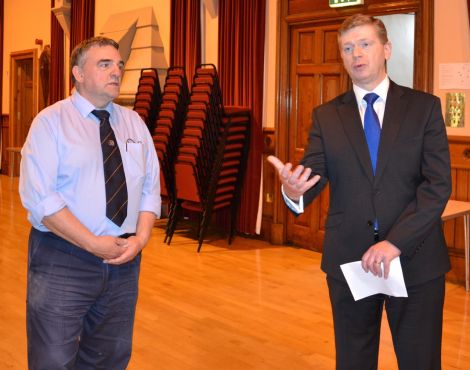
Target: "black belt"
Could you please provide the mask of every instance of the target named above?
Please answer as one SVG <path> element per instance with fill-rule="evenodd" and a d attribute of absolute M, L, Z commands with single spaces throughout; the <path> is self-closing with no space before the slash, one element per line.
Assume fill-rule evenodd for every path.
<path fill-rule="evenodd" d="M 123 234 L 117 237 L 121 238 L 126 239 L 127 239 L 132 236 L 134 236 L 137 234 L 135 233 L 127 233 Z"/>

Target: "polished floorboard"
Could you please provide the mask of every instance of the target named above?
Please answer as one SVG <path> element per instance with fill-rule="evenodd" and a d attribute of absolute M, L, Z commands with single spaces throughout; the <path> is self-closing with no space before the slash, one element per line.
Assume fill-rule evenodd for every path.
<path fill-rule="evenodd" d="M 133 354 L 128 370 L 240 370 L 248 369 L 279 370 L 334 369 L 334 343 L 331 314 L 325 278 L 319 267 L 321 257 L 318 253 L 286 246 L 274 246 L 258 240 L 236 237 L 230 248 L 222 236 L 211 232 L 200 253 L 196 253 L 197 243 L 185 230 L 178 231 L 170 246 L 163 245 L 164 223 L 160 222 L 153 230 L 153 237 L 143 253 L 139 298 L 135 325 Z M 27 369 L 25 323 L 27 240 L 30 227 L 18 196 L 18 179 L 0 174 L 0 369 Z M 443 369 L 470 369 L 470 296 L 463 287 L 448 283 L 446 287 L 443 346 Z M 397 369 L 388 328 L 384 320 L 378 369 L 385 370 Z"/>

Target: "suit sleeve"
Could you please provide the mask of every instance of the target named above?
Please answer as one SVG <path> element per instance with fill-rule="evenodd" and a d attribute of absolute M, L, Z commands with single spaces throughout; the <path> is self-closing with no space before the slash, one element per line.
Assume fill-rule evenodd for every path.
<path fill-rule="evenodd" d="M 408 256 L 412 255 L 417 246 L 421 244 L 436 224 L 441 222 L 440 218 L 452 191 L 449 150 L 446 131 L 441 111 L 441 107 L 439 99 L 435 97 L 424 130 L 422 155 L 421 164 L 421 173 L 422 181 L 417 187 L 415 199 L 407 205 L 385 238 L 399 248 L 404 255 Z"/>
<path fill-rule="evenodd" d="M 313 169 L 310 178 L 316 175 L 320 175 L 320 179 L 318 183 L 304 194 L 303 203 L 306 208 L 322 191 L 328 182 L 328 178 L 323 139 L 320 125 L 317 113 L 317 110 L 313 110 L 312 119 L 313 122 L 309 134 L 308 142 L 303 159 L 300 161 L 303 166 Z"/>

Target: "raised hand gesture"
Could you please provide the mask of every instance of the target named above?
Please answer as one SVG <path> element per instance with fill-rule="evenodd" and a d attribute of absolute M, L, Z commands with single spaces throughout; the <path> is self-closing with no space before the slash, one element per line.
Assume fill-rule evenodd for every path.
<path fill-rule="evenodd" d="M 309 180 L 312 170 L 301 165 L 299 165 L 292 171 L 292 163 L 284 163 L 276 157 L 271 155 L 267 159 L 278 172 L 283 188 L 285 195 L 294 201 L 298 201 L 303 194 L 317 183 L 320 179 L 320 175 L 315 175 Z"/>

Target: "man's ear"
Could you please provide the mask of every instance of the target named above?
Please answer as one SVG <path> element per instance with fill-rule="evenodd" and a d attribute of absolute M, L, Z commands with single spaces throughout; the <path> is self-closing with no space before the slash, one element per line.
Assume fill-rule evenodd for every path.
<path fill-rule="evenodd" d="M 390 59 L 392 52 L 392 45 L 390 41 L 386 41 L 388 42 L 384 44 L 384 47 L 385 59 L 388 60 Z"/>
<path fill-rule="evenodd" d="M 83 83 L 83 74 L 81 68 L 78 66 L 74 66 L 72 69 L 72 73 L 76 81 L 81 83 L 82 81 Z"/>

